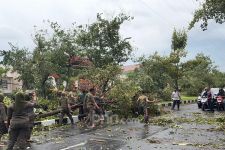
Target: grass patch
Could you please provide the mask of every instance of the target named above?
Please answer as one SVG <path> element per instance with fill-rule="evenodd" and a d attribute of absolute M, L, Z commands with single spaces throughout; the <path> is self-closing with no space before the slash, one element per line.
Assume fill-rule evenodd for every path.
<path fill-rule="evenodd" d="M 198 98 L 195 96 L 181 96 L 181 100 L 194 100 Z"/>
<path fill-rule="evenodd" d="M 165 118 L 157 117 L 159 118 L 150 119 L 149 123 L 150 121 L 150 124 L 160 126 L 166 126 L 166 125 L 174 123 L 174 121 L 170 118 Z"/>

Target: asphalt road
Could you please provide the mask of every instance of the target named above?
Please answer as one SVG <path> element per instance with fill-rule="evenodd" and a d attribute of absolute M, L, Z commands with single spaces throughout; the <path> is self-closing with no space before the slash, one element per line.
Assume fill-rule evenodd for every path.
<path fill-rule="evenodd" d="M 153 118 L 150 125 L 145 125 L 134 119 L 127 122 L 123 121 L 115 125 L 108 125 L 104 127 L 93 129 L 66 126 L 68 127 L 61 127 L 54 130 L 40 132 L 38 136 L 33 136 L 32 138 L 35 142 L 31 144 L 29 149 L 34 150 L 131 150 L 129 149 L 138 150 L 147 150 L 151 149 L 170 150 L 198 150 L 202 149 L 207 150 L 225 149 L 225 136 L 224 131 L 218 131 L 218 123 L 214 123 L 215 118 L 223 118 L 225 114 L 224 112 L 203 112 L 197 108 L 197 104 L 191 104 L 187 105 L 182 105 L 180 111 L 171 111 L 167 114 L 162 116 Z"/>

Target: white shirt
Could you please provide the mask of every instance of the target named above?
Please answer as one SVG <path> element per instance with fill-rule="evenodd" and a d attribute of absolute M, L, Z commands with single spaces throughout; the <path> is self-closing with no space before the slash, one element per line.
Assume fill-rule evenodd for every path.
<path fill-rule="evenodd" d="M 174 91 L 171 96 L 172 100 L 180 100 L 180 95 L 178 91 L 174 92 L 176 91 Z"/>

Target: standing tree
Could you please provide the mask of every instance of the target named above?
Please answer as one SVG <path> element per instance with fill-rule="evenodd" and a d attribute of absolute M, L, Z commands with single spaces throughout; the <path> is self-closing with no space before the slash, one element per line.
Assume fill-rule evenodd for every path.
<path fill-rule="evenodd" d="M 196 95 L 200 92 L 201 92 L 203 88 L 207 86 L 210 87 L 216 85 L 215 82 L 216 80 L 213 78 L 214 76 L 212 72 L 212 71 L 216 69 L 213 65 L 213 63 L 210 57 L 206 56 L 203 54 L 197 54 L 197 56 L 193 59 L 183 63 L 183 71 L 184 71 L 181 83 L 180 83 L 182 87 L 187 93 L 189 95 Z M 216 76 L 220 78 L 216 79 L 219 80 L 223 81 L 221 77 L 223 77 Z"/>
<path fill-rule="evenodd" d="M 108 91 L 110 85 L 114 79 L 120 72 L 119 66 L 122 62 L 126 62 L 130 57 L 130 55 L 133 49 L 129 41 L 130 38 L 123 38 L 120 33 L 120 29 L 122 24 L 126 21 L 131 21 L 132 17 L 121 14 L 118 15 L 109 20 L 103 18 L 101 14 L 97 14 L 97 21 L 89 25 L 85 26 L 78 26 L 77 37 L 76 41 L 79 47 L 84 53 L 93 63 L 96 68 L 93 72 L 92 70 L 90 74 L 94 80 L 95 81 L 99 80 L 97 84 L 101 87 L 102 91 L 104 92 Z"/>
<path fill-rule="evenodd" d="M 142 58 L 140 59 L 141 65 L 140 69 L 139 69 L 135 72 L 136 74 L 135 76 L 131 76 L 132 79 L 139 84 L 143 92 L 148 93 L 153 97 L 157 97 L 161 99 L 168 99 L 168 93 L 164 90 L 166 90 L 167 86 L 173 84 L 172 82 L 171 84 L 172 77 L 171 79 L 169 72 L 167 71 L 172 70 L 169 68 L 172 68 L 172 64 L 170 62 L 170 57 L 165 56 L 161 56 L 157 53 L 156 53 L 146 58 Z M 169 97 L 170 95 L 170 90 L 169 92 Z"/>
<path fill-rule="evenodd" d="M 2 64 L 6 66 L 8 66 L 12 67 L 12 71 L 17 71 L 20 75 L 18 78 L 18 79 L 23 81 L 23 88 L 26 89 L 33 88 L 34 82 L 34 75 L 32 74 L 33 70 L 32 56 L 28 51 L 28 49 L 24 48 L 21 49 L 11 44 L 10 43 L 11 49 L 11 50 L 6 52 L 3 58 Z"/>
<path fill-rule="evenodd" d="M 123 14 L 120 14 L 110 20 L 104 19 L 101 14 L 97 14 L 97 21 L 85 27 L 80 26 L 80 31 L 79 29 L 78 35 L 77 42 L 79 46 L 85 50 L 88 57 L 94 64 L 96 67 L 100 67 L 101 68 L 110 64 L 119 64 L 128 60 L 132 51 L 132 46 L 131 46 L 129 41 L 127 41 L 131 38 L 122 38 L 119 31 L 120 31 L 121 26 L 125 21 L 129 21 L 132 18 Z"/>
<path fill-rule="evenodd" d="M 194 14 L 194 18 L 193 19 L 189 25 L 189 29 L 193 28 L 195 24 L 196 23 L 200 21 L 202 22 L 201 25 L 201 29 L 202 27 L 203 31 L 207 29 L 208 24 L 208 20 L 213 19 L 216 21 L 214 22 L 221 24 L 225 22 L 225 1 L 223 0 L 205 0 L 200 9 L 196 10 Z"/>
<path fill-rule="evenodd" d="M 174 64 L 171 68 L 168 68 L 171 76 L 173 78 L 174 82 L 175 89 L 176 88 L 178 88 L 178 80 L 182 77 L 181 58 L 186 56 L 185 48 L 187 44 L 187 35 L 185 31 L 184 30 L 178 31 L 174 30 L 172 37 L 172 46 L 171 44 L 172 51 L 170 55 L 170 61 L 173 65 Z"/>

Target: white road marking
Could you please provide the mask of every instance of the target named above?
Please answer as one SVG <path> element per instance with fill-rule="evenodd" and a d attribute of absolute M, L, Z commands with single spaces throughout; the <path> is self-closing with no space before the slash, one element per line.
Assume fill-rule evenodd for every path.
<path fill-rule="evenodd" d="M 61 149 L 59 150 L 69 150 L 69 149 L 81 146 L 85 145 L 87 142 L 82 142 L 84 143 L 81 143 L 74 145 Z"/>

